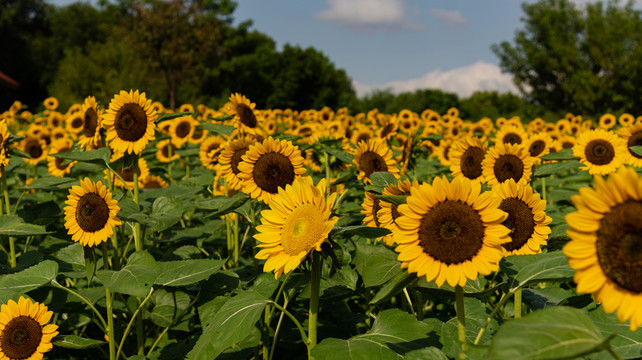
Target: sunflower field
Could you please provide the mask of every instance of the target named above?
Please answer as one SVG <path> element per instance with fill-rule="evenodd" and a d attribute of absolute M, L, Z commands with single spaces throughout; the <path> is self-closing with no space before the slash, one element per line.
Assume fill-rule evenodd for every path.
<path fill-rule="evenodd" d="M 348 108 L 315 110 L 259 109 L 244 95 L 235 93 L 219 109 L 185 103 L 173 112 L 136 89 L 115 94 L 109 103 L 100 104 L 91 96 L 67 109 L 60 109 L 56 97 L 45 98 L 43 111 L 31 112 L 18 101 L 0 115 L 0 184 L 2 189 L 0 227 L 0 360 L 11 359 L 370 359 L 637 359 L 642 353 L 642 116 L 605 114 L 593 120 L 570 114 L 554 123 L 532 118 L 462 119 L 455 107 L 442 114 L 432 110 L 353 113 Z"/>

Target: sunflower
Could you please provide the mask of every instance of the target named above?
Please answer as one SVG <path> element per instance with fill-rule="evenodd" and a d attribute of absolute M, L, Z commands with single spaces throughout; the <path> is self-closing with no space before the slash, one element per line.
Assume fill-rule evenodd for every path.
<path fill-rule="evenodd" d="M 626 162 L 631 165 L 637 167 L 642 167 L 642 156 L 637 154 L 630 150 L 630 147 L 642 145 L 642 123 L 638 123 L 636 124 L 621 128 L 620 133 L 624 142 L 625 142 L 630 156 L 627 157 Z"/>
<path fill-rule="evenodd" d="M 397 227 L 395 220 L 400 216 L 398 210 L 398 205 L 394 203 L 386 201 L 379 201 L 377 198 L 379 210 L 377 212 L 377 219 L 379 223 L 378 227 L 383 227 L 389 229 L 393 234 Z M 411 188 L 418 186 L 417 182 L 411 184 L 410 180 L 399 180 L 397 184 L 392 184 L 384 188 L 381 195 L 408 196 L 411 194 Z M 394 238 L 392 234 L 385 236 L 383 239 L 385 244 L 390 246 L 394 244 Z"/>
<path fill-rule="evenodd" d="M 604 175 L 614 172 L 623 164 L 626 159 L 627 154 L 626 143 L 618 136 L 615 133 L 601 129 L 587 131 L 583 133 L 578 137 L 577 142 L 573 149 L 574 156 L 580 158 L 580 162 L 587 166 L 580 168 L 583 170 L 588 170 L 589 174 L 594 175 Z"/>
<path fill-rule="evenodd" d="M 106 140 L 110 143 L 110 147 L 121 153 L 129 152 L 127 153 L 141 154 L 147 143 L 155 138 L 154 132 L 156 127 L 155 122 L 157 114 L 151 106 L 151 99 L 147 99 L 145 93 L 130 90 L 130 92 L 122 91 L 111 100 L 109 108 L 105 113 L 103 117 L 103 125 L 106 130 Z"/>
<path fill-rule="evenodd" d="M 10 299 L 7 304 L 2 304 L 0 308 L 0 359 L 14 359 L 35 360 L 43 358 L 43 354 L 49 351 L 53 348 L 51 341 L 58 333 L 58 326 L 54 324 L 47 324 L 52 317 L 53 312 L 48 310 L 46 305 L 33 301 L 20 295 L 17 304 L 14 300 Z"/>
<path fill-rule="evenodd" d="M 460 176 L 464 176 L 469 179 L 475 181 L 483 182 L 482 162 L 486 153 L 486 145 L 478 138 L 470 136 L 461 139 L 451 146 L 450 153 L 450 169 L 454 177 Z"/>
<path fill-rule="evenodd" d="M 550 135 L 544 132 L 543 132 L 530 136 L 524 144 L 524 148 L 528 150 L 529 155 L 534 159 L 535 164 L 541 163 L 541 157 L 545 155 L 550 153 L 550 149 L 554 146 L 554 142 Z"/>
<path fill-rule="evenodd" d="M 386 118 L 386 121 L 382 124 L 378 133 L 378 137 L 382 139 L 386 139 L 387 140 L 391 138 L 397 133 L 398 127 L 398 118 L 393 116 L 393 117 Z"/>
<path fill-rule="evenodd" d="M 81 118 L 83 122 L 82 127 L 82 134 L 79 140 L 79 145 L 85 149 L 91 149 L 100 147 L 101 143 L 100 131 L 101 125 L 102 111 L 98 109 L 96 101 L 93 96 L 90 96 L 85 99 L 81 113 Z"/>
<path fill-rule="evenodd" d="M 261 243 L 256 246 L 262 249 L 254 256 L 258 259 L 265 259 L 264 272 L 274 271 L 276 279 L 284 273 L 288 273 L 295 269 L 313 250 L 320 251 L 322 245 L 327 239 L 330 232 L 338 220 L 338 217 L 330 217 L 337 193 L 332 193 L 326 200 L 325 196 L 326 182 L 323 178 L 315 187 L 311 178 L 306 176 L 295 179 L 292 183 L 278 189 L 278 194 L 273 197 L 269 204 L 270 208 L 261 212 L 262 217 L 261 224 L 256 227 L 258 233 L 253 237 Z"/>
<path fill-rule="evenodd" d="M 30 155 L 32 157 L 28 159 L 25 157 L 24 161 L 31 165 L 35 166 L 41 161 L 45 159 L 47 155 L 47 151 L 46 142 L 42 139 L 38 137 L 32 136 L 27 136 L 22 142 L 22 151 Z"/>
<path fill-rule="evenodd" d="M 574 136 L 564 135 L 558 137 L 557 142 L 558 147 L 562 149 L 566 149 L 573 148 L 576 144 L 578 139 Z"/>
<path fill-rule="evenodd" d="M 133 189 L 134 183 L 133 181 L 134 177 L 134 165 L 133 165 L 125 169 L 121 166 L 115 170 L 121 178 L 125 181 L 126 185 L 119 179 L 114 176 L 114 185 L 119 187 L 123 187 L 127 186 L 129 189 Z M 139 185 L 149 174 L 149 169 L 147 165 L 147 161 L 143 158 L 138 158 L 138 173 Z M 122 154 L 115 154 L 112 158 L 112 162 L 116 160 L 120 157 L 122 157 Z M 108 176 L 112 176 L 111 172 L 107 171 L 106 172 Z"/>
<path fill-rule="evenodd" d="M 510 229 L 510 235 L 511 241 L 502 245 L 508 255 L 512 255 L 516 254 L 520 255 L 541 253 L 541 245 L 546 245 L 548 236 L 551 232 L 549 225 L 553 219 L 545 215 L 546 201 L 541 199 L 539 194 L 533 193 L 532 187 L 523 180 L 517 183 L 512 179 L 508 180 L 493 187 L 493 191 L 501 200 L 499 208 L 509 214 L 503 224 Z"/>
<path fill-rule="evenodd" d="M 628 126 L 634 123 L 635 119 L 635 118 L 632 114 L 626 113 L 624 113 L 620 115 L 618 119 L 618 123 L 622 126 Z"/>
<path fill-rule="evenodd" d="M 234 126 L 243 134 L 248 134 L 252 135 L 262 133 L 261 128 L 261 117 L 255 109 L 256 104 L 251 102 L 248 98 L 243 95 L 238 93 L 235 93 L 230 96 L 229 101 L 225 106 L 225 110 L 228 115 L 234 116 Z"/>
<path fill-rule="evenodd" d="M 450 151 L 453 143 L 451 139 L 444 138 L 443 140 L 439 141 L 439 145 L 434 148 L 434 153 L 437 157 L 441 165 L 449 168 L 451 164 L 450 159 Z"/>
<path fill-rule="evenodd" d="M 248 150 L 250 146 L 256 142 L 252 137 L 244 137 L 237 139 L 228 141 L 222 145 L 222 149 L 218 159 L 220 176 L 226 179 L 229 189 L 237 190 L 241 188 L 242 179 L 238 175 L 240 171 L 238 166 L 244 155 Z"/>
<path fill-rule="evenodd" d="M 7 126 L 6 121 L 0 119 L 0 166 L 4 166 L 8 165 L 9 161 L 9 157 L 7 151 L 7 141 L 10 135 Z"/>
<path fill-rule="evenodd" d="M 303 165 L 304 160 L 298 147 L 293 145 L 290 141 L 282 140 L 276 140 L 270 137 L 262 142 L 250 145 L 246 153 L 241 157 L 242 161 L 238 165 L 238 178 L 242 180 L 241 186 L 243 192 L 258 200 L 267 203 L 277 194 L 279 188 L 283 188 L 288 184 L 292 184 L 296 177 L 303 175 L 306 171 Z"/>
<path fill-rule="evenodd" d="M 58 112 L 51 112 L 49 115 L 47 120 L 47 124 L 51 127 L 56 128 L 61 127 L 61 126 L 64 122 L 64 115 Z"/>
<path fill-rule="evenodd" d="M 225 144 L 225 140 L 222 138 L 217 136 L 207 137 L 209 138 L 202 142 L 200 147 L 199 156 L 201 162 L 208 170 L 216 171 L 219 163 L 218 163 L 223 146 Z"/>
<path fill-rule="evenodd" d="M 78 134 L 82 132 L 84 123 L 83 114 L 79 112 L 76 112 L 66 117 L 65 122 L 65 127 L 67 131 L 72 137 L 76 138 Z"/>
<path fill-rule="evenodd" d="M 59 103 L 56 97 L 49 97 L 45 99 L 43 103 L 46 109 L 51 110 L 56 110 L 58 107 Z"/>
<path fill-rule="evenodd" d="M 446 177 L 436 177 L 431 184 L 424 184 L 412 188 L 406 204 L 402 204 L 397 208 L 401 215 L 396 219 L 397 228 L 393 236 L 397 244 L 398 260 L 402 262 L 402 268 L 408 268 L 408 272 L 427 277 L 427 281 L 435 281 L 440 288 L 446 280 L 450 286 L 464 286 L 468 279 L 475 280 L 480 273 L 486 275 L 498 270 L 500 261 L 503 256 L 503 244 L 509 242 L 509 229 L 502 225 L 508 215 L 499 209 L 500 201 L 491 191 L 481 192 L 481 184 L 471 181 L 464 177 L 457 177 L 450 183 Z"/>
<path fill-rule="evenodd" d="M 177 154 L 177 148 L 171 139 L 164 139 L 166 140 L 159 141 L 156 145 L 157 150 L 156 155 L 157 160 L 163 163 L 168 163 L 172 161 L 176 160 L 180 158 L 179 154 Z M 171 149 L 171 157 L 170 154 L 170 147 Z"/>
<path fill-rule="evenodd" d="M 200 126 L 195 126 L 194 130 L 188 140 L 190 144 L 198 145 L 202 143 L 204 139 L 206 139 L 208 135 L 208 131 Z"/>
<path fill-rule="evenodd" d="M 599 128 L 608 130 L 609 129 L 616 125 L 616 117 L 612 114 L 608 113 L 603 115 L 602 115 L 599 120 Z"/>
<path fill-rule="evenodd" d="M 510 144 L 515 144 L 519 145 L 525 142 L 528 136 L 521 126 L 508 125 L 504 125 L 497 132 L 495 136 L 495 142 L 498 143 L 500 142 Z"/>
<path fill-rule="evenodd" d="M 496 143 L 494 147 L 490 148 L 486 154 L 482 163 L 484 180 L 492 187 L 511 178 L 517 182 L 521 180 L 529 181 L 531 174 L 534 160 L 526 153 L 528 152 L 517 145 L 512 144 Z"/>
<path fill-rule="evenodd" d="M 358 179 L 371 184 L 370 178 L 371 174 L 375 172 L 386 171 L 398 177 L 399 170 L 397 167 L 392 155 L 392 152 L 383 139 L 371 139 L 366 142 L 360 142 L 356 148 L 353 161 L 359 172 Z"/>
<path fill-rule="evenodd" d="M 112 198 L 112 193 L 99 181 L 95 183 L 88 178 L 80 181 L 80 186 L 75 185 L 70 189 L 70 193 L 65 204 L 69 205 L 64 208 L 65 214 L 65 222 L 64 226 L 68 229 L 68 234 L 72 235 L 72 240 L 91 247 L 107 240 L 113 233 L 113 228 L 121 224 L 121 222 L 116 216 L 120 209 L 116 200 Z"/>
<path fill-rule="evenodd" d="M 169 132 L 172 142 L 178 147 L 180 147 L 187 142 L 190 138 L 195 129 L 198 124 L 191 116 L 183 116 L 171 121 L 171 126 Z"/>
<path fill-rule="evenodd" d="M 374 134 L 372 130 L 366 125 L 360 124 L 356 124 L 355 128 L 352 133 L 351 139 L 351 143 L 357 146 L 362 142 L 367 142 L 373 138 Z"/>
<path fill-rule="evenodd" d="M 620 322 L 630 320 L 630 331 L 636 330 L 642 323 L 642 253 L 640 249 L 642 245 L 642 180 L 633 169 L 622 167 L 605 181 L 601 176 L 595 176 L 594 188 L 586 187 L 579 190 L 579 194 L 570 197 L 578 211 L 566 214 L 565 219 L 570 226 L 567 233 L 571 240 L 562 248 L 568 259 L 569 266 L 576 270 L 574 277 L 578 293 L 592 293 L 597 302 L 601 302 L 605 312 L 610 313 L 615 311 Z"/>
<path fill-rule="evenodd" d="M 140 183 L 142 188 L 147 189 L 149 189 L 164 188 L 168 186 L 168 184 L 164 179 L 159 176 L 155 175 L 150 175 L 142 179 Z"/>
<path fill-rule="evenodd" d="M 369 227 L 384 227 L 381 224 L 378 213 L 381 208 L 382 201 L 374 194 L 366 191 L 365 194 L 364 200 L 361 206 L 362 208 L 361 213 L 365 216 L 363 220 L 363 224 Z M 387 243 L 387 241 L 386 244 L 391 245 Z"/>
<path fill-rule="evenodd" d="M 51 156 L 51 154 L 61 153 L 70 151 L 73 145 L 73 141 L 69 139 L 62 139 L 54 142 L 51 146 L 47 163 L 48 163 L 48 171 L 52 176 L 59 177 L 64 177 L 65 174 L 69 174 L 72 168 L 76 161 L 71 162 L 63 165 L 64 159 Z"/>

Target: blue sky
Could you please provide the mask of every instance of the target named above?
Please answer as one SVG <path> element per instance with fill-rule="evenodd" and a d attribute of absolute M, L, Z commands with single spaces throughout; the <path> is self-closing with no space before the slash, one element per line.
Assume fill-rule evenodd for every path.
<path fill-rule="evenodd" d="M 509 74 L 502 74 L 498 66 L 499 60 L 490 49 L 490 45 L 506 40 L 512 42 L 516 30 L 523 27 L 521 1 L 514 0 L 279 0 L 237 0 L 238 6 L 234 15 L 237 22 L 253 19 L 253 28 L 274 38 L 280 48 L 286 43 L 303 47 L 311 46 L 321 51 L 339 68 L 344 69 L 351 78 L 358 94 L 363 95 L 375 89 L 391 88 L 394 92 L 411 91 L 421 88 L 438 88 L 467 96 L 477 90 L 516 91 Z M 74 2 L 73 0 L 48 0 L 58 6 Z M 580 3 L 587 1 L 575 0 Z"/>

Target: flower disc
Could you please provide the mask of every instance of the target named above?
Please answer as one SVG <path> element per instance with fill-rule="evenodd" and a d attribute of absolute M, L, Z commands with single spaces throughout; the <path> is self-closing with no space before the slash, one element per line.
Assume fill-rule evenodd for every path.
<path fill-rule="evenodd" d="M 106 137 L 107 141 L 111 142 L 110 145 L 116 152 L 123 153 L 127 152 L 131 153 L 140 154 L 143 150 L 149 141 L 154 139 L 155 123 L 157 115 L 151 106 L 151 99 L 147 99 L 144 92 L 140 94 L 138 90 L 128 92 L 122 91 L 111 100 L 109 107 L 103 118 L 103 126 L 107 129 Z"/>
<path fill-rule="evenodd" d="M 507 180 L 512 179 L 516 182 L 522 180 L 527 181 L 530 179 L 533 160 L 524 150 L 517 145 L 510 144 L 498 143 L 488 151 L 482 163 L 484 179 L 490 186 L 494 186 Z"/>
<path fill-rule="evenodd" d="M 51 340 L 58 334 L 58 326 L 53 324 L 47 324 L 53 314 L 45 305 L 30 300 L 21 296 L 17 303 L 10 299 L 7 304 L 3 304 L 0 309 L 0 359 L 42 359 L 43 354 L 51 350 L 52 348 Z"/>
<path fill-rule="evenodd" d="M 601 129 L 596 130 L 591 130 L 583 133 L 578 137 L 577 142 L 573 149 L 574 156 L 580 158 L 580 162 L 587 166 L 580 168 L 587 171 L 592 175 L 605 175 L 616 171 L 624 162 L 626 154 L 625 142 L 614 133 Z"/>

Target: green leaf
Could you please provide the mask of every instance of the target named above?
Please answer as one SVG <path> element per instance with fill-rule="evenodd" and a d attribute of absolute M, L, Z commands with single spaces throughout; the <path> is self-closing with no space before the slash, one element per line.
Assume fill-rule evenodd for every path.
<path fill-rule="evenodd" d="M 154 284 L 165 286 L 179 286 L 190 285 L 206 279 L 219 270 L 225 264 L 226 260 L 197 259 L 193 260 L 160 262 L 160 273 Z"/>
<path fill-rule="evenodd" d="M 353 162 L 354 156 L 354 155 L 348 153 L 341 150 L 335 149 L 331 147 L 324 144 L 323 147 L 324 151 L 328 153 L 329 155 L 334 156 L 339 160 L 345 163 L 351 164 Z"/>
<path fill-rule="evenodd" d="M 95 251 L 95 247 L 85 247 L 83 246 L 85 266 L 88 281 L 90 284 L 96 273 L 97 265 L 97 261 Z"/>
<path fill-rule="evenodd" d="M 196 343 L 194 347 L 187 355 L 187 359 L 202 360 L 208 360 L 217 358 L 221 353 L 235 344 L 245 339 L 251 333 L 247 330 L 252 328 L 260 318 L 265 306 L 270 302 L 267 298 L 255 291 L 246 291 L 238 295 L 227 300 L 213 316 Z M 217 301 L 217 298 L 211 301 Z"/>
<path fill-rule="evenodd" d="M 422 138 L 422 140 L 440 140 L 444 138 L 444 136 L 439 134 L 431 134 L 427 136 Z"/>
<path fill-rule="evenodd" d="M 101 270 L 96 273 L 97 278 L 102 282 L 104 286 L 114 292 L 140 297 L 146 297 L 160 273 L 160 266 L 148 252 L 144 251 L 138 251 L 130 255 L 126 266 L 122 269 L 118 271 L 108 270 Z"/>
<path fill-rule="evenodd" d="M 370 180 L 372 181 L 373 185 L 377 186 L 386 187 L 390 185 L 396 185 L 398 182 L 398 180 L 393 174 L 386 171 L 382 171 L 378 172 L 375 172 L 370 175 Z"/>
<path fill-rule="evenodd" d="M 407 286 L 413 282 L 417 280 L 415 273 L 410 273 L 410 274 L 406 271 L 402 271 L 393 277 L 391 280 L 384 284 L 370 302 L 370 304 L 378 304 L 384 302 L 388 300 L 392 297 L 398 294 Z"/>
<path fill-rule="evenodd" d="M 541 159 L 546 160 L 575 160 L 578 158 L 574 157 L 573 152 L 571 148 L 567 148 L 569 149 L 564 149 L 554 153 L 547 154 L 541 157 Z"/>
<path fill-rule="evenodd" d="M 69 188 L 73 184 L 78 184 L 78 180 L 74 178 L 68 178 L 62 177 L 62 178 L 51 176 L 44 176 L 34 180 L 34 181 L 25 188 L 30 189 L 34 189 L 53 190 L 57 190 L 63 188 Z"/>
<path fill-rule="evenodd" d="M 108 147 L 103 147 L 94 150 L 86 151 L 82 151 L 78 148 L 72 148 L 71 151 L 53 154 L 49 155 L 54 157 L 74 161 L 85 162 L 89 163 L 104 164 L 107 166 L 109 164 L 109 160 L 111 156 L 111 152 Z"/>
<path fill-rule="evenodd" d="M 397 253 L 384 246 L 366 244 L 359 242 L 356 247 L 355 266 L 357 270 L 362 277 L 364 286 L 369 287 L 382 285 L 403 271 L 400 266 L 401 264 L 397 259 Z"/>
<path fill-rule="evenodd" d="M 82 243 L 75 243 L 57 251 L 53 256 L 59 262 L 59 272 L 66 276 L 74 278 L 84 277 L 86 275 L 86 271 L 83 247 Z"/>
<path fill-rule="evenodd" d="M 380 200 L 391 203 L 397 205 L 405 204 L 407 196 L 401 195 L 377 195 L 376 197 Z"/>
<path fill-rule="evenodd" d="M 562 306 L 555 306 L 531 313 L 522 318 L 508 321 L 501 326 L 492 339 L 489 350 L 488 357 L 494 359 L 517 359 L 528 360 L 574 358 L 594 352 L 603 350 L 608 343 L 610 339 L 602 336 L 588 316 L 578 309 Z"/>
<path fill-rule="evenodd" d="M 317 360 L 328 360 L 381 359 L 404 359 L 403 354 L 433 345 L 428 334 L 434 329 L 431 325 L 417 320 L 414 316 L 396 309 L 389 309 L 379 313 L 370 331 L 362 335 L 358 335 L 346 340 L 331 338 L 326 338 L 312 349 L 312 357 Z"/>
<path fill-rule="evenodd" d="M 233 115 L 229 115 L 225 114 L 227 115 L 223 115 L 216 117 L 208 117 L 209 120 L 220 121 L 227 121 L 233 119 L 234 117 Z"/>
<path fill-rule="evenodd" d="M 635 145 L 637 146 L 633 146 L 629 147 L 630 151 L 640 156 L 642 156 L 642 145 Z"/>
<path fill-rule="evenodd" d="M 404 360 L 424 360 L 428 359 L 435 360 L 448 360 L 448 357 L 439 349 L 433 346 L 417 350 L 414 350 L 405 354 Z"/>
<path fill-rule="evenodd" d="M 153 202 L 151 214 L 141 213 L 130 214 L 127 217 L 120 215 L 124 218 L 130 219 L 150 227 L 157 232 L 161 232 L 172 226 L 181 220 L 183 212 L 183 204 L 180 199 L 173 197 L 167 197 L 163 196 L 158 198 Z"/>
<path fill-rule="evenodd" d="M 214 133 L 230 136 L 234 130 L 234 126 L 218 124 L 206 123 L 202 123 L 204 124 L 201 124 L 203 128 Z"/>
<path fill-rule="evenodd" d="M 58 264 L 52 260 L 45 260 L 36 265 L 16 273 L 4 275 L 0 275 L 0 298 L 7 298 L 15 294 L 24 294 L 30 291 L 38 288 L 49 283 L 56 278 L 58 271 Z"/>
<path fill-rule="evenodd" d="M 615 313 L 605 314 L 603 308 L 599 307 L 588 312 L 588 316 L 592 321 L 600 332 L 603 337 L 607 337 L 613 334 L 618 334 L 610 342 L 611 347 L 624 359 L 634 359 L 639 358 L 642 353 L 642 331 L 630 331 L 629 324 L 620 322 Z"/>
<path fill-rule="evenodd" d="M 222 196 L 218 196 L 210 199 L 202 200 L 196 200 L 194 204 L 198 208 L 207 210 L 212 212 L 207 214 L 207 217 L 217 217 L 228 213 L 238 208 L 244 204 L 249 198 L 247 195 L 239 192 L 235 194 L 231 197 Z"/>
<path fill-rule="evenodd" d="M 551 252 L 531 255 L 516 255 L 505 257 L 500 263 L 500 267 L 510 278 L 509 282 L 511 289 L 516 289 L 532 283 L 542 282 L 546 281 L 555 282 L 567 281 L 573 278 L 575 271 L 569 267 L 565 254 L 561 251 L 555 251 Z"/>
<path fill-rule="evenodd" d="M 26 236 L 43 235 L 51 233 L 47 232 L 44 226 L 37 225 L 25 223 L 22 218 L 16 215 L 0 215 L 0 235 L 13 236 Z"/>
<path fill-rule="evenodd" d="M 485 303 L 476 298 L 466 297 L 464 299 L 466 333 L 465 333 L 468 344 L 473 344 L 476 337 L 482 325 L 485 321 L 490 313 L 490 309 L 486 307 Z M 458 321 L 457 317 L 453 317 L 449 321 L 442 323 L 437 319 L 433 318 L 425 320 L 430 323 L 436 322 L 441 324 L 440 341 L 443 345 L 442 351 L 451 358 L 457 358 L 461 349 L 460 343 L 458 340 Z M 492 337 L 492 335 L 497 328 L 497 322 L 494 318 L 488 325 L 484 334 L 481 338 L 480 343 L 485 345 Z M 469 348 L 465 353 L 478 351 L 477 349 Z"/>
<path fill-rule="evenodd" d="M 575 160 L 570 160 L 572 161 L 567 161 L 555 163 L 549 163 L 536 166 L 532 176 L 535 177 L 540 177 L 547 176 L 558 173 L 564 171 L 578 168 L 582 165 L 579 161 Z"/>
<path fill-rule="evenodd" d="M 58 347 L 73 349 L 85 349 L 97 347 L 101 346 L 107 343 L 103 341 L 85 338 L 74 335 L 61 335 L 63 336 L 58 336 L 53 339 L 52 344 Z"/>
<path fill-rule="evenodd" d="M 185 116 L 191 116 L 195 114 L 192 112 L 180 112 L 178 113 L 165 113 L 159 114 L 159 115 L 155 122 L 157 124 L 166 121 L 174 119 Z"/>
<path fill-rule="evenodd" d="M 383 228 L 374 227 L 370 227 L 363 225 L 356 225 L 352 226 L 347 226 L 343 227 L 335 226 L 331 232 L 331 236 L 334 238 L 338 235 L 342 235 L 348 237 L 356 235 L 365 238 L 377 238 L 385 236 L 391 234 L 390 230 Z"/>
<path fill-rule="evenodd" d="M 175 318 L 178 313 L 187 309 L 191 302 L 190 296 L 181 291 L 177 291 L 169 292 L 163 289 L 158 289 L 152 296 L 151 300 L 155 305 L 150 314 L 151 320 L 157 325 L 161 327 L 168 327 L 174 322 Z"/>

